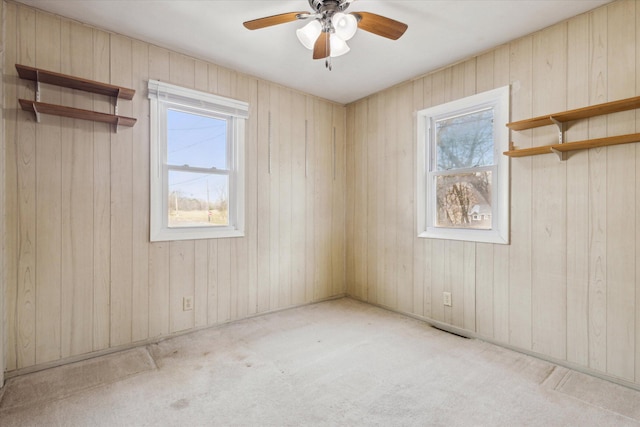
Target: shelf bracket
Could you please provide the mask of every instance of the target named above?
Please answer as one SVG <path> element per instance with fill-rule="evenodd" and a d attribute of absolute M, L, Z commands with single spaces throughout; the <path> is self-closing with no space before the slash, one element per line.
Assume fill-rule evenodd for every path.
<path fill-rule="evenodd" d="M 557 155 L 560 161 L 565 161 L 567 158 L 567 153 L 556 149 L 554 147 L 550 147 L 551 151 Z"/>
<path fill-rule="evenodd" d="M 550 120 L 558 127 L 558 143 L 560 144 L 564 143 L 564 134 L 565 130 L 564 123 L 557 120 L 552 116 L 550 116 Z"/>
<path fill-rule="evenodd" d="M 40 78 L 39 71 L 36 71 L 36 87 L 35 98 L 36 102 L 40 102 Z"/>
<path fill-rule="evenodd" d="M 37 124 L 38 123 L 40 123 L 41 119 L 40 112 L 38 110 L 36 105 L 34 103 L 33 108 L 33 109 L 35 116 Z"/>
<path fill-rule="evenodd" d="M 114 98 L 114 115 L 118 115 L 118 101 L 120 97 L 121 89 L 117 89 L 117 93 L 115 97 Z"/>
<path fill-rule="evenodd" d="M 559 121 L 552 116 L 549 116 L 550 121 L 558 127 L 558 144 L 563 144 L 565 141 L 565 126 L 564 122 Z M 560 161 L 565 161 L 567 156 L 566 157 L 566 152 L 559 151 L 551 147 L 551 151 L 558 155 Z"/>

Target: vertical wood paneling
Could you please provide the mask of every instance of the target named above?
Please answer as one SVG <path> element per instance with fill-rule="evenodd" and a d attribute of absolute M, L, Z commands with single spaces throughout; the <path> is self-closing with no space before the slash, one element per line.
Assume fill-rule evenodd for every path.
<path fill-rule="evenodd" d="M 280 224 L 279 217 L 280 193 L 279 189 L 280 165 L 280 116 L 279 112 L 280 100 L 280 88 L 275 85 L 271 85 L 269 99 L 269 114 L 268 118 L 269 122 L 267 140 L 269 171 L 270 195 L 269 208 L 270 206 L 269 225 L 270 234 L 269 259 L 270 271 L 269 286 L 269 308 L 274 309 L 278 307 L 280 285 L 279 281 L 280 277 L 279 255 L 280 251 L 280 236 L 279 232 Z"/>
<path fill-rule="evenodd" d="M 5 295 L 6 287 L 6 245 L 5 236 L 6 220 L 6 208 L 4 203 L 6 192 L 5 186 L 6 174 L 6 145 L 5 138 L 4 109 L 0 113 L 0 131 L 3 135 L 0 139 L 0 178 L 0 197 L 4 201 L 0 206 L 0 246 L 0 294 L 2 298 L 0 301 L 0 386 L 4 386 L 5 359 L 6 319 L 6 299 Z M 5 25 L 4 18 L 0 22 L 0 48 L 4 53 L 5 49 L 4 31 Z M 0 97 L 4 96 L 4 82 L 0 80 Z M 0 1 L 0 16 L 4 17 L 4 3 Z M 3 63 L 0 66 L 0 74 L 3 74 L 5 67 Z"/>
<path fill-rule="evenodd" d="M 397 167 L 398 150 L 396 113 L 398 105 L 398 92 L 395 88 L 386 92 L 384 98 L 384 130 L 381 134 L 383 138 L 383 150 L 384 156 L 382 169 L 384 178 L 383 191 L 383 239 L 384 255 L 382 259 L 383 267 L 382 286 L 381 303 L 386 306 L 397 309 L 397 250 L 396 243 L 398 228 L 397 220 L 398 210 L 398 200 Z"/>
<path fill-rule="evenodd" d="M 531 255 L 532 211 L 532 157 L 525 157 L 512 160 L 510 172 L 511 178 L 511 241 L 509 257 L 509 320 L 510 330 L 509 343 L 527 349 L 531 349 L 532 331 L 532 309 L 531 305 L 532 279 Z M 533 37 L 526 37 L 510 44 L 510 76 L 512 96 L 511 111 L 511 120 L 515 121 L 532 117 L 532 61 Z M 532 130 L 518 132 L 511 132 L 512 140 L 517 147 L 532 147 Z"/>
<path fill-rule="evenodd" d="M 306 270 L 305 255 L 307 226 L 306 219 L 306 178 L 305 174 L 306 158 L 305 129 L 306 105 L 305 97 L 301 94 L 293 92 L 291 96 L 291 207 L 291 262 L 292 267 L 291 274 L 291 304 L 296 305 L 305 303 L 305 288 Z"/>
<path fill-rule="evenodd" d="M 588 249 L 589 223 L 588 201 L 589 189 L 588 151 L 578 151 L 571 154 L 571 161 L 567 163 L 567 331 L 567 360 L 584 366 L 588 366 L 588 297 L 589 253 Z M 587 81 L 589 74 L 589 15 L 581 15 L 568 23 L 568 40 L 567 109 L 575 109 L 589 104 L 589 93 L 580 82 Z M 588 140 L 588 121 L 580 121 L 571 126 L 571 132 L 566 135 L 573 140 Z"/>
<path fill-rule="evenodd" d="M 640 384 L 640 313 L 637 312 L 640 307 L 640 252 L 636 244 L 636 255 L 635 264 L 636 268 L 635 287 L 635 304 L 636 308 L 635 321 L 635 382 Z M 636 185 L 636 241 L 640 238 L 640 217 L 637 212 L 640 212 L 640 186 Z M 636 30 L 636 38 L 635 42 L 636 46 L 636 71 L 640 68 L 640 31 Z M 640 151 L 636 146 L 636 183 L 640 177 Z M 636 79 L 635 94 L 637 97 L 640 92 L 640 75 L 636 72 Z M 640 128 L 640 113 L 636 111 L 636 133 Z M 640 8 L 636 6 L 636 23 L 640 22 Z"/>
<path fill-rule="evenodd" d="M 35 363 L 41 363 L 61 358 L 61 269 L 62 193 L 61 124 L 61 117 L 49 116 L 43 118 L 35 129 L 35 163 L 29 165 L 34 168 L 36 183 L 35 193 L 36 211 L 36 224 L 34 237 L 36 261 L 35 278 L 36 282 L 35 305 L 36 346 Z M 35 39 L 30 39 L 35 45 L 35 66 L 60 72 L 60 44 L 61 34 L 60 19 L 44 13 L 35 12 Z M 61 101 L 60 89 L 54 89 L 48 94 L 47 102 L 57 103 Z M 38 39 L 51 40 L 47 46 L 37 42 Z"/>
<path fill-rule="evenodd" d="M 196 240 L 194 250 L 194 306 L 194 327 L 205 327 L 208 323 L 208 264 L 209 259 L 208 242 L 205 240 Z"/>
<path fill-rule="evenodd" d="M 169 282 L 170 267 L 169 242 L 159 242 L 150 245 L 149 268 L 150 313 L 149 314 L 149 337 L 155 337 L 168 334 L 170 330 L 169 321 Z"/>
<path fill-rule="evenodd" d="M 258 310 L 258 247 L 257 243 L 258 229 L 258 147 L 259 143 L 258 122 L 258 82 L 255 78 L 242 80 L 248 93 L 245 100 L 249 103 L 249 111 L 250 117 L 255 118 L 247 123 L 245 139 L 245 163 L 247 170 L 245 192 L 246 190 L 245 221 L 248 251 L 247 259 L 248 263 L 247 306 L 248 314 L 255 314 Z M 297 285 L 304 296 L 304 278 Z"/>
<path fill-rule="evenodd" d="M 532 296 L 533 320 L 532 347 L 536 351 L 562 359 L 566 357 L 566 169 L 566 162 L 560 162 L 552 156 L 539 156 L 533 158 L 532 235 Z M 543 111 L 563 111 L 566 107 L 566 75 L 567 71 L 566 56 L 566 25 L 558 25 L 535 35 L 533 41 L 533 58 L 534 62 L 533 77 L 533 115 L 544 114 Z M 534 145 L 541 145 L 557 136 L 557 130 L 547 126 L 548 129 L 537 129 L 533 131 Z"/>
<path fill-rule="evenodd" d="M 347 181 L 353 189 L 352 196 L 346 200 L 354 202 L 354 209 L 352 215 L 355 231 L 353 240 L 349 241 L 353 244 L 354 279 L 357 292 L 354 295 L 366 301 L 368 297 L 368 282 L 367 261 L 369 257 L 368 253 L 371 249 L 368 244 L 368 237 L 370 220 L 368 206 L 368 162 L 370 158 L 368 150 L 367 130 L 368 126 L 368 104 L 365 100 L 356 104 L 354 122 L 347 122 L 354 127 L 354 163 L 355 179 Z"/>
<path fill-rule="evenodd" d="M 194 311 L 190 310 L 187 311 L 183 310 L 183 297 L 193 296 L 195 288 L 195 246 L 193 241 L 186 240 L 184 241 L 176 241 L 170 242 L 169 261 L 170 314 L 170 331 L 171 333 L 193 328 L 195 324 Z"/>
<path fill-rule="evenodd" d="M 305 301 L 308 302 L 314 300 L 315 294 L 316 254 L 315 235 L 315 218 L 316 212 L 315 200 L 317 196 L 316 191 L 316 175 L 318 169 L 316 165 L 316 141 L 315 128 L 316 118 L 314 108 L 314 99 L 310 97 L 305 97 L 305 116 L 307 124 L 306 165 L 306 219 L 307 227 L 305 247 L 305 273 L 306 277 L 305 296 Z"/>
<path fill-rule="evenodd" d="M 589 161 L 589 312 L 589 367 L 605 373 L 607 364 L 607 314 L 606 310 L 607 286 L 607 236 L 606 231 L 607 215 L 606 196 L 607 180 L 606 167 L 607 147 L 593 149 L 588 151 Z M 607 62 L 607 8 L 601 8 L 591 14 L 589 101 L 590 105 L 607 102 L 607 81 L 608 77 Z M 589 138 L 597 138 L 606 136 L 607 117 L 594 117 L 589 120 Z"/>
<path fill-rule="evenodd" d="M 93 124 L 87 121 L 63 119 L 61 132 L 62 186 L 62 254 L 61 305 L 61 353 L 62 357 L 92 352 L 93 318 L 93 180 L 93 145 L 87 143 L 93 132 Z M 93 29 L 76 23 L 63 22 L 61 32 L 61 72 L 86 78 L 92 78 L 93 72 L 92 58 L 93 44 Z M 65 89 L 62 96 L 63 104 L 90 110 L 93 105 L 92 96 Z M 76 56 L 70 53 L 77 52 Z"/>
<path fill-rule="evenodd" d="M 17 369 L 17 336 L 18 326 L 17 322 L 18 298 L 18 265 L 20 254 L 18 242 L 20 237 L 18 225 L 20 221 L 18 189 L 18 155 L 19 151 L 18 138 L 18 118 L 24 116 L 15 108 L 9 108 L 9 105 L 15 105 L 18 89 L 17 85 L 3 84 L 4 127 L 5 165 L 5 175 L 3 179 L 5 192 L 3 205 L 5 209 L 6 227 L 4 236 L 5 274 L 5 287 L 4 298 L 5 316 L 4 330 L 6 334 L 6 344 L 4 355 L 5 368 L 9 371 Z M 5 34 L 18 34 L 18 8 L 15 3 L 3 3 L 5 17 L 3 24 Z M 5 39 L 3 47 L 5 64 L 12 64 L 18 61 L 17 41 L 18 37 Z M 6 66 L 3 70 L 5 79 L 17 79 L 17 73 L 14 67 Z M 17 207 L 11 210 L 11 206 Z"/>
<path fill-rule="evenodd" d="M 100 350 L 108 347 L 110 340 L 110 262 L 111 258 L 110 247 L 111 238 L 110 197 L 110 171 L 111 167 L 110 146 L 110 126 L 103 123 L 92 123 L 93 129 L 93 158 L 92 162 L 93 172 L 93 269 L 93 350 Z M 110 77 L 109 63 L 110 59 L 110 35 L 101 31 L 93 30 L 93 74 L 92 79 L 103 82 L 108 82 Z M 95 111 L 109 113 L 112 109 L 110 99 L 99 96 L 94 96 L 93 107 Z"/>
<path fill-rule="evenodd" d="M 635 379 L 635 297 L 635 252 L 636 248 L 635 231 L 635 221 L 629 219 L 636 216 L 635 190 L 636 180 L 635 167 L 636 147 L 635 143 L 607 148 L 607 221 L 606 225 L 607 235 L 607 372 L 615 376 L 632 381 Z M 618 1 L 609 7 L 608 21 L 608 95 L 610 100 L 620 99 L 632 95 L 635 90 L 635 15 L 636 1 Z M 635 112 L 629 111 L 608 116 L 607 130 L 609 135 L 631 133 L 635 132 Z"/>
<path fill-rule="evenodd" d="M 218 270 L 217 255 L 218 245 L 217 239 L 212 239 L 207 241 L 208 246 L 207 251 L 208 256 L 207 273 L 207 322 L 209 326 L 218 323 Z"/>
<path fill-rule="evenodd" d="M 219 239 L 217 243 L 217 323 L 228 322 L 231 318 L 231 259 L 231 244 L 230 239 Z M 210 256 L 215 252 L 210 250 Z"/>
<path fill-rule="evenodd" d="M 397 103 L 396 118 L 397 130 L 396 143 L 398 147 L 397 162 L 397 216 L 396 220 L 398 231 L 396 238 L 397 290 L 397 306 L 399 310 L 406 312 L 413 312 L 413 262 L 415 219 L 415 211 L 413 191 L 415 176 L 413 168 L 408 166 L 415 164 L 414 158 L 413 117 L 413 83 L 406 83 L 397 89 Z"/>
<path fill-rule="evenodd" d="M 448 289 L 452 295 L 452 307 L 445 306 L 445 321 L 448 323 L 458 327 L 463 327 L 464 319 L 464 242 L 460 241 L 454 241 L 449 244 L 445 261 L 445 289 Z"/>
<path fill-rule="evenodd" d="M 462 317 L 462 323 L 461 327 L 472 332 L 476 330 L 476 309 L 475 305 L 476 297 L 476 277 L 475 273 L 476 269 L 476 244 L 473 242 L 464 242 L 463 267 L 463 286 L 464 292 L 462 308 L 463 308 Z"/>
<path fill-rule="evenodd" d="M 333 169 L 331 187 L 331 210 L 332 214 L 331 233 L 331 269 L 332 273 L 330 295 L 340 295 L 345 293 L 346 267 L 345 263 L 346 259 L 346 207 L 345 203 L 346 185 L 346 144 L 345 137 L 346 129 L 344 108 L 334 104 L 332 108 L 333 142 L 334 150 Z"/>
<path fill-rule="evenodd" d="M 315 137 L 314 141 L 315 167 L 314 176 L 315 180 L 314 219 L 314 244 L 315 248 L 314 295 L 316 300 L 324 299 L 330 296 L 332 284 L 331 259 L 331 181 L 333 173 L 332 162 L 332 111 L 331 107 L 314 99 L 314 114 L 316 118 L 314 125 Z"/>
<path fill-rule="evenodd" d="M 356 268 L 355 259 L 363 260 L 355 254 L 355 242 L 360 239 L 360 233 L 356 228 L 355 213 L 356 209 L 355 204 L 355 199 L 357 195 L 355 190 L 356 174 L 356 169 L 361 170 L 362 159 L 356 161 L 355 157 L 356 147 L 360 143 L 356 137 L 356 127 L 361 123 L 356 124 L 356 111 L 357 107 L 361 103 L 354 103 L 346 106 L 346 196 L 345 209 L 348 214 L 346 217 L 346 277 L 346 292 L 353 297 L 358 298 L 362 298 L 356 278 Z"/>
<path fill-rule="evenodd" d="M 381 145 L 378 141 L 378 127 L 380 123 L 378 119 L 378 113 L 380 102 L 380 95 L 375 95 L 367 99 L 367 131 L 366 138 L 367 160 L 367 175 L 366 179 L 367 185 L 367 258 L 367 301 L 374 303 L 379 303 L 380 277 L 379 273 L 380 265 L 378 253 L 382 243 L 380 236 L 382 230 L 379 209 L 382 200 L 379 196 L 379 181 L 382 175 L 380 171 L 383 166 L 378 150 Z"/>
<path fill-rule="evenodd" d="M 131 342 L 132 336 L 132 308 L 133 230 L 133 164 L 132 160 L 133 128 L 125 128 L 111 135 L 111 289 L 110 346 L 116 346 Z M 111 83 L 128 87 L 132 87 L 132 40 L 121 36 L 111 35 Z M 120 115 L 131 116 L 133 112 L 132 103 L 122 103 Z"/>
<path fill-rule="evenodd" d="M 270 160 L 269 133 L 269 117 L 270 95 L 269 85 L 263 82 L 258 82 L 258 139 L 257 154 L 258 158 L 257 167 L 257 246 L 258 250 L 257 267 L 257 312 L 267 311 L 270 305 L 270 262 L 270 185 L 269 164 Z"/>
<path fill-rule="evenodd" d="M 276 108 L 279 112 L 278 131 L 278 139 L 274 141 L 278 146 L 278 179 L 275 193 L 280 195 L 277 211 L 272 211 L 278 219 L 278 229 L 279 251 L 275 255 L 278 260 L 278 276 L 276 280 L 278 284 L 277 307 L 288 307 L 291 303 L 291 288 L 292 258 L 291 245 L 292 237 L 291 231 L 292 217 L 292 165 L 291 116 L 292 112 L 291 103 L 291 91 L 284 89 L 280 89 L 279 104 Z"/>
<path fill-rule="evenodd" d="M 476 293 L 477 297 L 476 302 L 476 330 L 479 335 L 489 338 L 494 338 L 494 318 L 493 314 L 494 310 L 493 286 L 494 278 L 493 272 L 494 258 L 491 244 L 479 243 L 476 246 Z"/>
<path fill-rule="evenodd" d="M 133 117 L 139 118 L 132 131 L 132 189 L 133 195 L 132 254 L 135 261 L 132 265 L 132 341 L 138 341 L 143 340 L 149 337 L 149 219 L 150 178 L 149 173 L 150 149 L 149 145 L 141 142 L 149 140 L 149 103 L 144 96 L 149 78 L 149 49 L 147 44 L 135 40 L 132 45 L 132 88 L 136 90 L 137 95 L 133 103 Z"/>

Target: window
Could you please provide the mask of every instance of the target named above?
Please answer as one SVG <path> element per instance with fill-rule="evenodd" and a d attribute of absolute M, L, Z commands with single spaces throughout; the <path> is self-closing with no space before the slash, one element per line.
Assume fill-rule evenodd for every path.
<path fill-rule="evenodd" d="M 248 116 L 248 104 L 242 102 L 157 81 L 150 80 L 148 84 L 150 102 L 151 140 L 151 196 L 150 241 L 159 241 L 210 238 L 235 237 L 244 236 L 244 132 L 245 120 Z"/>
<path fill-rule="evenodd" d="M 509 87 L 507 86 L 423 110 L 418 112 L 418 154 L 417 199 L 418 237 L 424 237 L 497 243 L 509 243 L 509 160 L 502 152 L 508 150 L 508 129 L 505 125 L 509 118 Z"/>

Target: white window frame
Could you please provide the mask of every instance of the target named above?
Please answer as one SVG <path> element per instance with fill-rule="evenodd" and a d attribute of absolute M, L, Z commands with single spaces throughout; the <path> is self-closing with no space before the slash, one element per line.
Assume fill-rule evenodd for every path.
<path fill-rule="evenodd" d="M 148 95 L 150 102 L 150 241 L 162 241 L 239 237 L 244 236 L 245 206 L 245 126 L 249 107 L 247 103 L 150 79 L 148 85 Z M 228 170 L 220 173 L 229 175 L 229 226 L 168 227 L 168 181 L 169 167 L 167 163 L 167 109 L 209 116 L 227 121 Z M 196 171 L 203 171 L 187 167 Z"/>
<path fill-rule="evenodd" d="M 505 244 L 509 244 L 509 158 L 502 153 L 509 149 L 509 129 L 505 126 L 509 122 L 510 106 L 510 96 L 509 85 L 422 110 L 417 112 L 417 183 L 416 187 L 417 225 L 417 237 Z M 435 122 L 440 119 L 462 114 L 470 113 L 487 108 L 494 108 L 494 164 L 490 166 L 455 170 L 451 173 L 461 173 L 467 171 L 475 171 L 492 170 L 492 229 L 483 229 L 435 227 L 435 219 L 437 206 L 435 184 L 431 174 L 435 168 Z"/>

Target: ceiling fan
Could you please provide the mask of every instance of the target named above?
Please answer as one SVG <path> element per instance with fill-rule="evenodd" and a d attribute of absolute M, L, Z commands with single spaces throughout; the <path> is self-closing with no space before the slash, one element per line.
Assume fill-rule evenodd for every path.
<path fill-rule="evenodd" d="M 396 40 L 402 36 L 408 27 L 406 24 L 383 16 L 368 12 L 359 12 L 345 13 L 345 11 L 354 0 L 308 0 L 310 7 L 316 12 L 290 12 L 256 19 L 244 22 L 243 25 L 250 30 L 254 30 L 298 20 L 311 20 L 308 24 L 296 31 L 298 38 L 306 48 L 313 50 L 313 59 L 322 59 L 327 58 L 326 65 L 331 70 L 330 58 L 346 54 L 350 49 L 346 42 L 354 36 L 358 28 L 389 39 Z"/>

